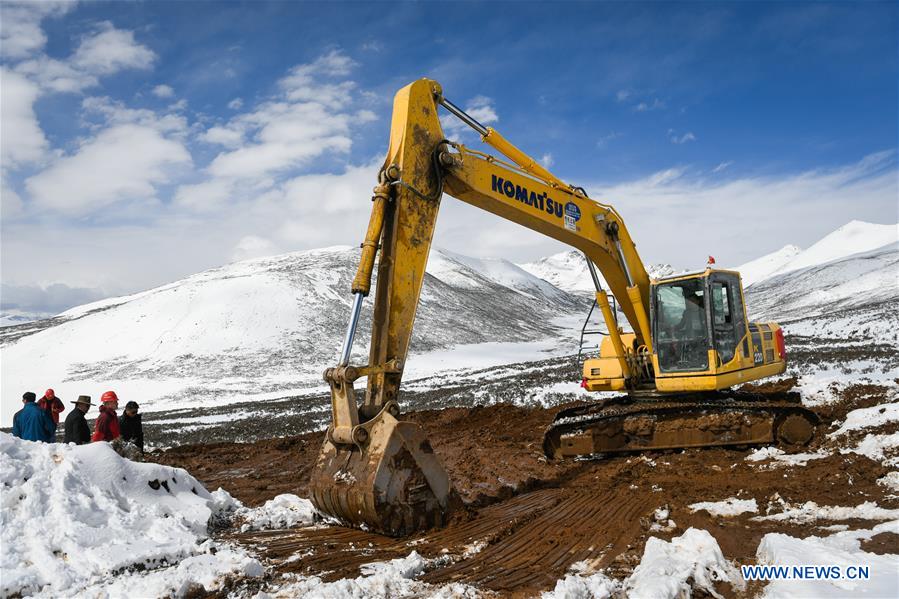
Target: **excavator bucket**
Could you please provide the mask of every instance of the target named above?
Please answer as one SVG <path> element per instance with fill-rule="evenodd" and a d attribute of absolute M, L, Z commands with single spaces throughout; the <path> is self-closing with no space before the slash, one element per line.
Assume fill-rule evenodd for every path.
<path fill-rule="evenodd" d="M 456 500 L 449 478 L 418 424 L 397 419 L 400 410 L 395 402 L 388 402 L 372 419 L 360 424 L 352 382 L 359 374 L 358 369 L 348 367 L 327 370 L 325 376 L 331 386 L 333 423 L 328 430 L 310 481 L 313 502 L 320 511 L 334 517 L 351 526 L 362 527 L 391 536 L 403 536 L 419 530 L 440 526 L 444 524 Z"/>
<path fill-rule="evenodd" d="M 398 420 L 384 410 L 371 423 L 369 438 L 359 445 L 336 444 L 326 437 L 311 480 L 313 502 L 320 511 L 336 517 L 350 526 L 363 527 L 391 536 L 404 536 L 415 531 L 443 525 L 450 511 L 452 488 L 447 474 L 438 460 L 418 424 Z"/>

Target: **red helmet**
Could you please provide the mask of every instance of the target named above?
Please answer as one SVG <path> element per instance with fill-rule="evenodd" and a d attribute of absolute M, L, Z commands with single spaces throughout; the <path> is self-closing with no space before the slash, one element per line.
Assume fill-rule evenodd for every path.
<path fill-rule="evenodd" d="M 53 389 L 51 388 L 46 390 L 44 397 L 47 399 L 51 399 L 55 397 L 55 393 Z"/>
<path fill-rule="evenodd" d="M 105 391 L 101 397 L 101 402 L 103 403 L 115 401 L 118 401 L 118 397 L 114 391 Z"/>

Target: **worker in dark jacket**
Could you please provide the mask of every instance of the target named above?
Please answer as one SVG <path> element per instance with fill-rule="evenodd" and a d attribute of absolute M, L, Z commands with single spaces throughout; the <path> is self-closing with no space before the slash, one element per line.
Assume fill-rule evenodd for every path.
<path fill-rule="evenodd" d="M 122 440 L 126 442 L 131 442 L 143 452 L 144 448 L 144 443 L 142 425 L 142 415 L 138 413 L 139 407 L 136 401 L 128 401 L 123 412 L 119 419 L 119 426 Z"/>
<path fill-rule="evenodd" d="M 91 404 L 91 396 L 81 395 L 74 403 L 75 407 L 66 418 L 65 423 L 65 431 L 64 442 L 80 445 L 90 443 L 91 439 L 91 432 L 84 415 L 89 411 Z"/>
<path fill-rule="evenodd" d="M 23 396 L 24 408 L 14 415 L 12 434 L 16 437 L 30 441 L 53 442 L 56 428 L 49 414 L 35 403 L 36 395 L 32 392 L 26 392 Z"/>

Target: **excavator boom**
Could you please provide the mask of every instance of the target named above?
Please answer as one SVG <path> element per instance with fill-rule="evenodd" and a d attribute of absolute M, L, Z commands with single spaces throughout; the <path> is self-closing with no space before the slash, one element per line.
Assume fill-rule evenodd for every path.
<path fill-rule="evenodd" d="M 353 288 L 353 310 L 338 365 L 323 374 L 331 389 L 332 419 L 310 484 L 316 507 L 349 523 L 395 536 L 444 523 L 458 501 L 448 476 L 417 423 L 400 421 L 398 394 L 441 200 L 446 194 L 581 250 L 586 257 L 596 288 L 596 299 L 609 331 L 599 356 L 584 363 L 584 387 L 596 391 L 627 390 L 632 396 L 712 391 L 784 371 L 785 359 L 779 327 L 771 322 L 757 345 L 746 323 L 739 274 L 711 270 L 666 282 L 651 282 L 623 220 L 613 207 L 590 199 L 583 189 L 566 184 L 491 128 L 481 125 L 445 98 L 438 82 L 422 78 L 400 90 L 395 96 L 389 148 L 373 194 L 371 215 Z M 678 445 L 677 426 L 687 430 L 703 419 L 711 399 L 693 401 L 681 398 L 681 404 L 654 412 L 643 406 L 589 411 L 560 418 L 547 434 L 546 451 L 550 457 Z M 354 366 L 348 363 L 363 298 L 369 295 L 377 257 L 377 274 L 368 365 Z M 504 160 L 446 140 L 437 114 L 440 105 L 479 132 L 482 141 L 504 155 Z M 753 420 L 725 434 L 728 441 L 766 442 L 776 435 L 776 406 L 753 411 Z M 634 418 L 663 422 L 657 442 L 643 430 L 641 441 L 625 431 Z M 620 328 L 595 269 L 599 270 L 633 332 Z M 681 436 L 702 445 L 723 444 L 719 434 L 705 432 Z M 364 376 L 367 380 L 364 398 L 357 402 L 353 383 Z M 729 409 L 726 421 L 740 421 L 740 405 Z M 793 438 L 802 437 L 807 431 L 793 421 Z M 597 438 L 597 431 L 615 438 L 615 443 Z M 689 421 L 678 420 L 678 406 Z M 780 342 L 774 353 L 774 334 Z"/>

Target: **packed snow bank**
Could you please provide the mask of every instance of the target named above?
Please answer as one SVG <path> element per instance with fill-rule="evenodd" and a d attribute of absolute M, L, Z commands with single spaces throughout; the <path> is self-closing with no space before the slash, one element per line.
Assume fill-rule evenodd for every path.
<path fill-rule="evenodd" d="M 735 498 L 729 498 L 724 500 L 716 502 L 700 502 L 689 505 L 689 509 L 694 512 L 699 511 L 705 511 L 714 516 L 735 516 L 746 512 L 755 513 L 759 510 L 755 499 L 743 500 Z"/>
<path fill-rule="evenodd" d="M 825 538 L 811 536 L 801 540 L 779 533 L 770 533 L 764 536 L 757 550 L 757 562 L 763 565 L 797 566 L 812 565 L 839 566 L 844 573 L 849 566 L 868 566 L 870 578 L 866 580 L 774 580 L 765 588 L 763 596 L 770 599 L 816 597 L 820 598 L 867 597 L 899 597 L 899 555 L 878 555 L 861 550 L 859 541 L 883 532 L 899 533 L 899 522 L 895 521 L 879 525 L 870 530 L 857 530 L 841 532 Z"/>
<path fill-rule="evenodd" d="M 714 537 L 708 531 L 690 528 L 682 536 L 674 538 L 669 542 L 653 537 L 647 540 L 642 560 L 625 584 L 626 595 L 632 599 L 672 599 L 690 595 L 690 588 L 702 589 L 715 597 L 720 597 L 714 586 L 715 582 L 725 582 L 739 589 L 743 589 L 743 583 L 736 568 L 725 558 Z"/>
<path fill-rule="evenodd" d="M 641 562 L 623 583 L 610 579 L 601 571 L 589 576 L 571 575 L 557 582 L 553 592 L 542 593 L 542 599 L 603 598 L 617 596 L 622 593 L 630 599 L 672 599 L 691 596 L 691 589 L 701 589 L 712 596 L 720 599 L 721 595 L 715 589 L 715 582 L 726 583 L 739 590 L 744 590 L 744 584 L 737 570 L 724 556 L 714 537 L 705 530 L 690 528 L 681 536 L 673 538 L 669 543 L 653 536 L 648 539 Z"/>
<path fill-rule="evenodd" d="M 239 507 L 234 514 L 236 518 L 244 521 L 241 525 L 241 532 L 253 530 L 281 529 L 302 525 L 310 525 L 325 520 L 325 516 L 318 512 L 310 500 L 291 494 L 281 494 L 270 500 L 266 501 L 264 505 L 256 508 Z"/>
<path fill-rule="evenodd" d="M 0 517 L 0 569 L 3 573 L 0 595 L 72 596 L 78 594 L 108 594 L 122 596 L 160 596 L 182 593 L 194 583 L 213 588 L 223 575 L 256 576 L 263 574 L 260 563 L 239 551 L 219 547 L 207 539 L 207 524 L 218 512 L 223 492 L 216 498 L 183 469 L 146 463 L 134 463 L 117 455 L 106 442 L 80 446 L 27 442 L 0 432 L 0 499 L 3 508 Z"/>

